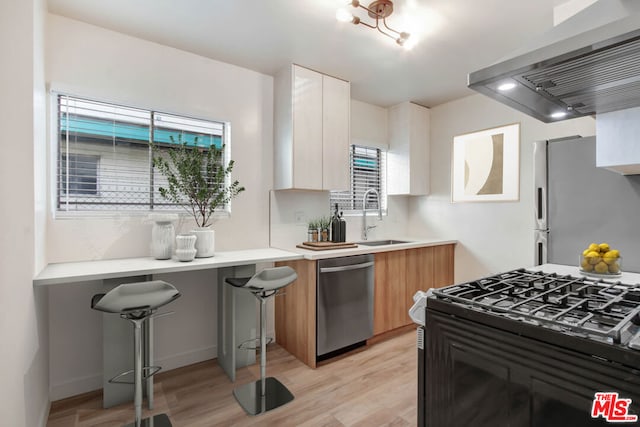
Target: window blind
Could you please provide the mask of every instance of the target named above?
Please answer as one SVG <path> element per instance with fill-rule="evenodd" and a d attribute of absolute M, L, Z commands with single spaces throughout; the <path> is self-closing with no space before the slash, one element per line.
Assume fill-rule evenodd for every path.
<path fill-rule="evenodd" d="M 179 208 L 163 199 L 157 188 L 166 183 L 166 179 L 154 170 L 149 142 L 153 138 L 154 144 L 165 150 L 184 142 L 189 146 L 209 147 L 213 144 L 220 149 L 223 142 L 227 125 L 223 123 L 196 119 L 78 98 L 66 95 L 58 95 L 58 137 L 56 198 L 58 211 L 143 211 L 156 209 L 171 210 Z"/>
<path fill-rule="evenodd" d="M 336 202 L 338 205 L 338 210 L 342 211 L 346 214 L 361 214 L 363 207 L 363 197 L 366 191 L 372 188 L 378 191 L 383 210 L 386 211 L 386 152 L 377 148 L 357 145 L 351 145 L 350 150 L 350 190 L 344 191 L 330 191 L 330 212 L 334 211 Z M 378 209 L 377 200 L 375 194 L 370 193 L 365 202 L 366 209 Z"/>

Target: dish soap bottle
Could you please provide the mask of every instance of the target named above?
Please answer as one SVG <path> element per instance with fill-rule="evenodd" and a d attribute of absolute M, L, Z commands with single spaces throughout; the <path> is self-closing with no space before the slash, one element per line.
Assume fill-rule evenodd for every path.
<path fill-rule="evenodd" d="M 331 242 L 340 242 L 344 241 L 341 232 L 340 223 L 340 219 L 338 213 L 338 202 L 335 205 L 335 210 L 334 214 L 331 219 Z"/>
<path fill-rule="evenodd" d="M 345 242 L 346 240 L 346 221 L 343 217 L 343 212 L 340 212 L 339 221 L 339 223 L 341 242 Z"/>

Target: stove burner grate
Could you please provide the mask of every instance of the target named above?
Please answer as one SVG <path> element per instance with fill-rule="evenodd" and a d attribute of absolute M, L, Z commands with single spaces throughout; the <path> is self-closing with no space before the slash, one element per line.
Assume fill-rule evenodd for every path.
<path fill-rule="evenodd" d="M 629 339 L 629 329 L 640 329 L 640 286 L 583 277 L 564 276 L 553 273 L 536 272 L 520 269 L 473 281 L 440 289 L 433 289 L 433 295 L 460 304 L 510 318 L 540 325 L 566 333 L 618 344 Z"/>

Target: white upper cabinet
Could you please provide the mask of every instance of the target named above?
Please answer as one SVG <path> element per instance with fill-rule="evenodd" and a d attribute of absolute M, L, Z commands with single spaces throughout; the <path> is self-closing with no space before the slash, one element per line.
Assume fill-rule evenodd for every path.
<path fill-rule="evenodd" d="M 430 141 L 429 137 L 430 121 L 430 109 L 409 102 L 405 102 L 394 106 L 389 109 L 389 149 L 387 158 L 388 166 L 388 195 L 427 195 L 429 191 L 429 168 Z"/>
<path fill-rule="evenodd" d="M 274 82 L 275 116 L 274 167 L 274 189 L 343 190 L 349 188 L 349 139 L 350 83 L 299 66 L 293 65 L 277 74 Z"/>

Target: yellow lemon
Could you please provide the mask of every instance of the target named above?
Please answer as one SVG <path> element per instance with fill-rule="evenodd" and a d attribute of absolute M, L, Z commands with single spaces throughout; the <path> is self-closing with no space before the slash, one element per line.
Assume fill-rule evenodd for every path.
<path fill-rule="evenodd" d="M 620 272 L 620 269 L 618 263 L 615 262 L 609 265 L 608 264 L 608 269 L 609 273 L 616 274 Z"/>
<path fill-rule="evenodd" d="M 609 251 L 610 249 L 609 244 L 605 243 L 601 243 L 597 246 L 599 246 L 599 251 L 603 253 L 605 253 Z"/>
<path fill-rule="evenodd" d="M 591 252 L 592 251 L 598 252 L 599 250 L 599 245 L 595 243 L 591 243 L 588 248 Z"/>
<path fill-rule="evenodd" d="M 590 249 L 588 248 L 586 249 L 582 252 L 582 255 L 585 256 L 590 252 Z"/>
<path fill-rule="evenodd" d="M 609 266 L 605 263 L 601 261 L 597 263 L 594 268 L 595 272 L 601 274 L 607 273 L 609 270 Z"/>
<path fill-rule="evenodd" d="M 594 251 L 590 251 L 592 252 L 587 253 L 586 257 L 592 265 L 594 265 L 601 261 L 601 259 L 598 252 Z"/>
<path fill-rule="evenodd" d="M 582 263 L 581 261 L 581 266 L 583 270 L 589 272 L 593 270 L 593 265 L 591 265 L 587 259 L 583 258 Z"/>
<path fill-rule="evenodd" d="M 619 251 L 614 249 L 613 249 L 608 252 L 609 253 L 610 253 L 612 257 L 618 258 L 620 255 Z"/>

